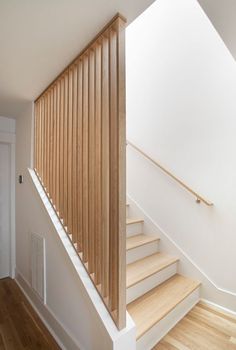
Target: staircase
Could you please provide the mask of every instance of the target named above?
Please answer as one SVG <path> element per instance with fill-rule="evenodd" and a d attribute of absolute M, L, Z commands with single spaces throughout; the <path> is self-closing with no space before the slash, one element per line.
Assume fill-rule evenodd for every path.
<path fill-rule="evenodd" d="M 130 205 L 127 203 L 126 257 L 127 255 L 127 278 L 126 285 L 127 309 L 136 324 L 137 329 L 136 333 L 137 349 L 142 350 L 152 349 L 155 344 L 180 320 L 190 311 L 199 300 L 200 290 L 200 283 L 182 275 L 178 274 L 178 265 L 179 261 L 178 257 L 171 256 L 164 252 L 159 252 L 159 244 L 160 240 L 157 236 L 145 234 L 143 230 L 144 219 L 129 217 Z"/>

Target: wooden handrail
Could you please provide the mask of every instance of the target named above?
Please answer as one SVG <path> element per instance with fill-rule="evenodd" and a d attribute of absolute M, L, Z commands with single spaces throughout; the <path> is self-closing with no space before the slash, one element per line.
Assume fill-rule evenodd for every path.
<path fill-rule="evenodd" d="M 126 326 L 126 194 L 125 181 L 126 176 L 125 163 L 126 146 L 125 133 L 125 19 L 118 14 L 113 19 L 80 54 L 46 89 L 35 101 L 34 169 L 56 211 L 74 247 L 114 321 L 119 330 Z"/>
<path fill-rule="evenodd" d="M 158 162 L 152 158 L 144 152 L 138 147 L 131 142 L 127 140 L 126 142 L 128 146 L 129 145 L 141 154 L 156 166 L 158 167 L 165 173 L 173 179 L 183 187 L 189 192 L 193 195 L 195 196 L 197 204 L 202 202 L 208 206 L 213 206 L 213 203 L 203 197 L 193 190 L 191 188 L 165 168 Z"/>

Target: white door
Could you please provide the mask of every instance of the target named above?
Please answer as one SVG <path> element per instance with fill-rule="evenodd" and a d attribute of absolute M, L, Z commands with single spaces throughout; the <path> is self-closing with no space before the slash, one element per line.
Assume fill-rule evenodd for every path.
<path fill-rule="evenodd" d="M 0 144 L 0 278 L 6 277 L 10 275 L 10 148 L 8 144 Z"/>

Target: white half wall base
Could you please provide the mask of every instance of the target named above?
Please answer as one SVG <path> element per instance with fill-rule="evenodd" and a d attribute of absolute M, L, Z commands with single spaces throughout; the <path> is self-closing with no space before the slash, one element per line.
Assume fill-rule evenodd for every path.
<path fill-rule="evenodd" d="M 20 273 L 16 269 L 15 274 L 15 278 L 16 282 L 25 296 L 29 302 L 44 324 L 47 328 L 62 350 L 82 350 L 81 345 L 71 336 L 69 331 L 65 329 L 65 328 L 59 321 L 48 307 L 48 306 L 44 304 L 42 300 L 38 297 L 29 284 Z"/>

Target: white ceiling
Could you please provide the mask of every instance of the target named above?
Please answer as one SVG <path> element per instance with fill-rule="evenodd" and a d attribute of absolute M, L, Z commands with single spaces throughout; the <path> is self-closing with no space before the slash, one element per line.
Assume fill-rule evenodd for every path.
<path fill-rule="evenodd" d="M 103 27 L 118 11 L 126 17 L 129 23 L 145 10 L 154 0 L 19 0 L 0 0 L 0 115 L 16 117 L 25 102 L 34 100 L 42 91 Z"/>
<path fill-rule="evenodd" d="M 198 0 L 203 9 L 208 16 L 215 28 L 218 32 L 231 53 L 236 60 L 236 0 Z"/>
<path fill-rule="evenodd" d="M 118 12 L 124 15 L 130 23 L 150 5 L 155 0 L 9 0 L 0 0 L 0 115 L 16 117 L 25 102 L 34 100 L 42 91 L 83 48 L 110 19 Z M 236 58 L 236 0 L 198 0 L 234 57 Z"/>

